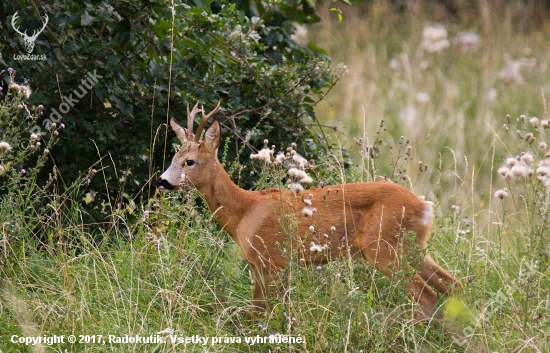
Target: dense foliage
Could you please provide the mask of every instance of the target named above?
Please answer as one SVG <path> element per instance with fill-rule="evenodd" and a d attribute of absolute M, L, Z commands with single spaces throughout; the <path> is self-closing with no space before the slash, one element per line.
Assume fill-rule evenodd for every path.
<path fill-rule="evenodd" d="M 304 154 L 315 147 L 315 136 L 304 126 L 315 120 L 313 105 L 337 80 L 339 74 L 331 69 L 326 58 L 310 49 L 299 45 L 290 38 L 293 30 L 291 20 L 301 23 L 319 20 L 309 1 L 269 2 L 185 1 L 141 1 L 129 2 L 73 1 L 56 1 L 38 4 L 20 0 L 0 5 L 1 35 L 5 39 L 0 65 L 15 69 L 20 82 L 25 78 L 33 92 L 27 102 L 28 107 L 40 104 L 44 106 L 43 116 L 37 120 L 38 128 L 23 133 L 25 138 L 38 131 L 47 134 L 52 122 L 64 123 L 66 127 L 51 152 L 50 167 L 44 168 L 38 182 L 45 182 L 55 163 L 67 186 L 100 159 L 95 168 L 101 171 L 103 177 L 91 179 L 90 189 L 98 191 L 94 205 L 95 211 L 109 212 L 106 201 L 110 195 L 112 205 L 116 198 L 151 194 L 156 173 L 166 166 L 172 153 L 172 134 L 166 135 L 166 129 L 160 128 L 171 116 L 184 121 L 186 105 L 198 101 L 205 106 L 205 110 L 212 109 L 219 100 L 223 108 L 220 116 L 228 146 L 227 151 L 229 159 L 235 159 L 244 141 L 250 147 L 260 147 L 264 137 L 281 147 L 291 141 L 306 140 Z M 47 14 L 48 22 L 45 31 L 38 35 L 32 54 L 45 60 L 17 60 L 26 52 L 16 28 L 29 34 L 41 28 Z M 4 94 L 10 84 L 10 78 L 6 70 L 2 75 Z M 15 29 L 10 23 L 16 10 Z"/>

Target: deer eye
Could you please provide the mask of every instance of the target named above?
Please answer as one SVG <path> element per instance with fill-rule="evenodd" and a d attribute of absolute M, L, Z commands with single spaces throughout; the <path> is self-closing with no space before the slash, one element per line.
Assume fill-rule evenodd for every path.
<path fill-rule="evenodd" d="M 188 165 L 186 166 L 191 166 L 195 164 L 195 161 L 193 160 L 187 160 L 185 163 Z"/>

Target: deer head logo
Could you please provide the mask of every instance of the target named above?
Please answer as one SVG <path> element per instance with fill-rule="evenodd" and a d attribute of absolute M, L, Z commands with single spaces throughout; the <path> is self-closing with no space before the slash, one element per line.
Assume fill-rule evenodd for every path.
<path fill-rule="evenodd" d="M 22 33 L 16 25 L 15 22 L 18 17 L 18 10 L 14 15 L 11 22 L 12 26 L 16 32 L 22 36 L 24 44 L 26 50 L 29 55 L 33 51 L 36 39 L 39 34 L 43 32 L 47 24 L 49 19 L 46 13 L 44 16 L 45 20 L 44 19 L 43 27 L 39 30 L 34 30 L 31 36 L 27 35 L 26 30 Z"/>

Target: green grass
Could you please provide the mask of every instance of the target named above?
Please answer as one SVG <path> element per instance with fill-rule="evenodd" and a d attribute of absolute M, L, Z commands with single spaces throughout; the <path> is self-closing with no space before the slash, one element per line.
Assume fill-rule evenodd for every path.
<path fill-rule="evenodd" d="M 340 133 L 330 134 L 333 143 L 348 146 L 355 159 L 345 176 L 339 155 L 317 155 L 316 181 L 335 183 L 343 177 L 347 181 L 372 180 L 385 175 L 437 204 L 429 252 L 436 261 L 464 283 L 461 297 L 440 298 L 436 319 L 421 324 L 415 323 L 416 304 L 410 302 L 402 288 L 405 277 L 385 278 L 361 261 L 342 259 L 321 268 L 290 266 L 279 278 L 285 295 L 274 303 L 274 312 L 254 317 L 250 304 L 253 286 L 250 269 L 241 259 L 237 245 L 219 229 L 197 196 L 169 195 L 142 206 L 126 200 L 106 225 L 83 225 L 78 205 L 85 193 L 86 176 L 67 191 L 59 195 L 56 178 L 48 187 L 19 182 L 15 173 L 2 197 L 0 225 L 0 352 L 269 352 L 550 352 L 549 203 L 550 189 L 534 175 L 506 180 L 496 173 L 506 158 L 528 152 L 534 156 L 533 171 L 548 153 L 537 145 L 548 140 L 548 131 L 527 122 L 530 116 L 548 119 L 544 97 L 549 97 L 548 74 L 543 68 L 550 59 L 548 28 L 525 33 L 516 32 L 514 24 L 519 10 L 512 7 L 508 15 L 489 11 L 458 22 L 447 18 L 432 8 L 412 14 L 396 13 L 381 2 L 361 16 L 344 9 L 344 22 L 324 21 L 309 35 L 334 58 L 347 64 L 351 72 L 317 109 L 324 125 L 338 125 L 351 139 Z M 424 25 L 434 22 L 444 24 L 451 38 L 462 30 L 474 30 L 482 36 L 482 45 L 476 53 L 463 53 L 452 44 L 442 54 L 429 56 L 419 48 Z M 525 74 L 525 84 L 504 84 L 498 78 L 505 56 L 536 58 L 538 71 Z M 107 335 L 170 336 L 181 338 L 197 335 L 210 339 L 206 348 L 195 343 L 109 344 Z M 49 346 L 26 346 L 10 342 L 11 335 L 38 337 L 64 334 L 66 342 Z M 303 344 L 247 344 L 244 337 L 265 337 L 276 334 L 305 337 Z M 106 343 L 67 343 L 70 335 L 102 335 Z M 259 175 L 257 188 L 274 186 L 270 171 L 253 168 Z M 412 105 L 417 112 L 414 124 L 403 120 L 403 108 Z M 388 67 L 392 58 L 411 64 L 397 72 Z M 376 145 L 380 153 L 360 155 L 358 141 L 361 147 Z M 501 201 L 492 194 L 506 186 L 509 195 Z M 213 336 L 243 341 L 211 344 Z M 51 205 L 37 215 L 33 210 L 41 201 Z M 429 103 L 417 99 L 418 92 L 429 93 Z M 530 144 L 524 137 L 532 132 L 537 142 Z M 406 139 L 410 139 L 411 155 L 407 155 Z M 419 172 L 419 160 L 429 169 Z M 486 95 L 494 88 L 497 98 Z M 524 123 L 518 116 L 529 115 Z"/>

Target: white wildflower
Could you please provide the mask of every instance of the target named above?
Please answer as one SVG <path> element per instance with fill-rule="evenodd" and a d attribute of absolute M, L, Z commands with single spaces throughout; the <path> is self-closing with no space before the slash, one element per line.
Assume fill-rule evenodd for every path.
<path fill-rule="evenodd" d="M 0 142 L 0 151 L 3 152 L 11 150 L 12 148 L 10 144 L 4 141 Z"/>
<path fill-rule="evenodd" d="M 299 194 L 303 192 L 304 190 L 303 186 L 301 184 L 297 183 L 291 183 L 289 186 L 290 190 L 295 194 Z"/>
<path fill-rule="evenodd" d="M 394 71 L 399 71 L 401 70 L 401 66 L 398 60 L 394 59 L 391 59 L 388 64 L 391 70 L 392 69 Z"/>
<path fill-rule="evenodd" d="M 251 154 L 250 157 L 252 159 L 257 159 L 266 163 L 271 163 L 271 159 L 273 152 L 272 150 L 265 148 L 258 152 L 258 154 Z"/>
<path fill-rule="evenodd" d="M 317 210 L 316 208 L 312 208 L 311 206 L 305 206 L 302 210 L 302 214 L 307 217 L 312 217 Z"/>
<path fill-rule="evenodd" d="M 285 154 L 282 152 L 280 152 L 275 158 L 275 164 L 279 165 L 283 163 L 285 158 Z"/>
<path fill-rule="evenodd" d="M 514 158 L 507 158 L 506 161 L 506 165 L 509 167 L 513 167 L 518 161 Z"/>
<path fill-rule="evenodd" d="M 537 117 L 533 117 L 529 120 L 531 124 L 535 127 L 537 127 L 539 123 L 539 119 Z"/>
<path fill-rule="evenodd" d="M 313 180 L 310 176 L 306 175 L 306 176 L 300 179 L 299 182 L 302 184 L 310 184 L 314 181 Z"/>
<path fill-rule="evenodd" d="M 521 72 L 521 63 L 518 61 L 509 60 L 506 63 L 505 67 L 499 72 L 498 77 L 501 82 L 505 84 L 513 83 L 520 84 L 520 85 L 525 83 L 525 80 Z"/>
<path fill-rule="evenodd" d="M 22 95 L 26 98 L 28 99 L 31 96 L 32 92 L 29 86 L 27 85 L 20 85 L 14 82 L 10 84 L 9 88 L 12 90 L 17 92 Z"/>
<path fill-rule="evenodd" d="M 505 167 L 502 167 L 497 170 L 497 171 L 500 175 L 505 176 L 510 172 L 509 168 Z"/>
<path fill-rule="evenodd" d="M 430 100 L 430 96 L 428 93 L 424 92 L 418 92 L 416 95 L 416 101 L 418 101 L 420 103 L 428 103 Z"/>
<path fill-rule="evenodd" d="M 527 164 L 528 164 L 532 163 L 534 159 L 532 155 L 529 153 L 524 153 L 520 158 L 521 161 Z"/>
<path fill-rule="evenodd" d="M 301 168 L 303 168 L 307 166 L 308 164 L 307 160 L 301 156 L 297 153 L 294 153 L 292 157 L 294 162 Z"/>
<path fill-rule="evenodd" d="M 303 201 L 306 205 L 310 206 L 312 205 L 312 201 L 309 199 L 304 199 Z"/>
<path fill-rule="evenodd" d="M 310 252 L 319 252 L 319 253 L 323 251 L 323 247 L 320 245 L 313 242 L 311 242 L 310 247 Z"/>
<path fill-rule="evenodd" d="M 299 169 L 295 168 L 290 168 L 288 171 L 289 176 L 293 178 L 300 179 L 307 177 L 307 173 Z"/>
<path fill-rule="evenodd" d="M 500 189 L 496 191 L 494 195 L 496 198 L 503 199 L 504 197 L 508 196 L 508 193 L 506 189 Z"/>
<path fill-rule="evenodd" d="M 505 84 L 512 83 L 521 85 L 525 83 L 524 73 L 531 74 L 535 71 L 537 64 L 536 59 L 532 58 L 533 59 L 522 58 L 518 60 L 512 60 L 509 56 L 505 56 L 505 65 L 503 69 L 499 72 L 498 77 L 501 82 Z"/>
<path fill-rule="evenodd" d="M 511 173 L 514 177 L 519 178 L 523 177 L 527 177 L 528 173 L 528 169 L 525 165 L 521 163 L 516 163 L 511 169 Z"/>
<path fill-rule="evenodd" d="M 427 52 L 433 54 L 437 54 L 441 53 L 444 49 L 448 48 L 450 44 L 447 38 L 447 31 L 443 26 L 439 25 L 432 26 L 427 26 L 423 29 L 422 36 L 421 48 Z"/>
<path fill-rule="evenodd" d="M 536 171 L 536 173 L 542 176 L 546 176 L 550 175 L 550 168 L 549 168 L 545 166 L 539 166 Z"/>
<path fill-rule="evenodd" d="M 453 40 L 453 44 L 459 47 L 461 51 L 466 53 L 473 52 L 477 51 L 481 42 L 481 38 L 478 34 L 474 32 L 469 31 L 467 32 L 461 32 L 456 35 Z"/>

